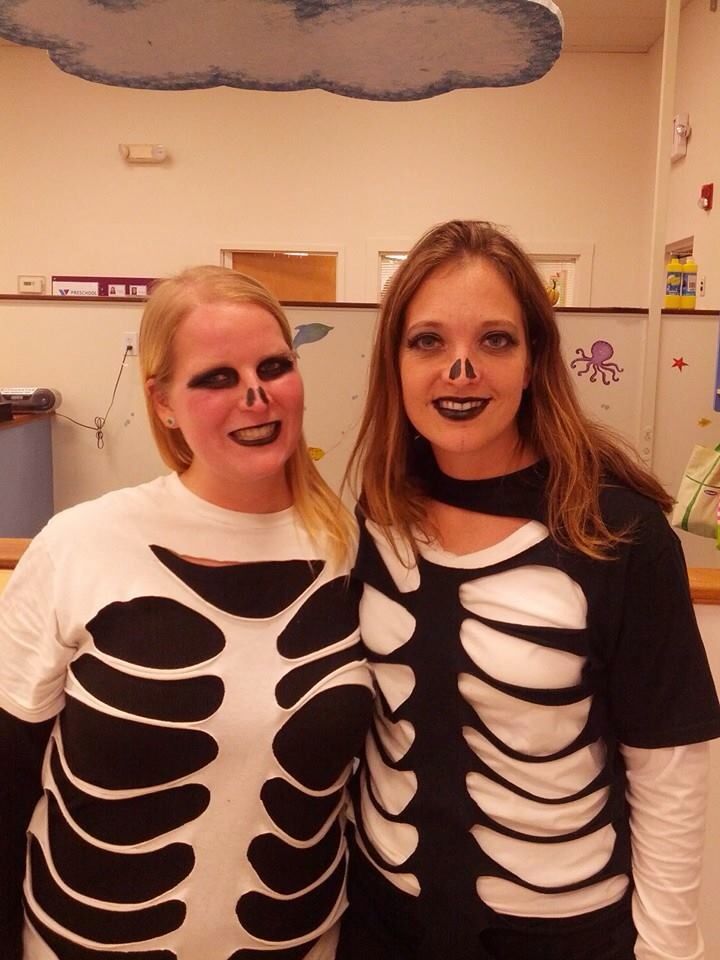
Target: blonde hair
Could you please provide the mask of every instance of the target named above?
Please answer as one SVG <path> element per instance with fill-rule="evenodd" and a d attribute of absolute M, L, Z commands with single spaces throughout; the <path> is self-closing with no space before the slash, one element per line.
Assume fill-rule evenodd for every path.
<path fill-rule="evenodd" d="M 212 303 L 256 304 L 269 312 L 276 320 L 287 346 L 292 350 L 292 331 L 281 305 L 265 287 L 253 278 L 224 267 L 207 265 L 187 269 L 177 275 L 154 284 L 142 315 L 139 339 L 139 355 L 141 372 L 145 385 L 152 379 L 162 386 L 170 381 L 173 371 L 175 335 L 182 321 L 198 305 Z M 293 503 L 310 536 L 318 543 L 325 542 L 333 560 L 340 563 L 347 559 L 355 540 L 353 519 L 319 473 L 309 454 L 303 434 L 286 467 Z M 170 429 L 156 412 L 150 392 L 146 390 L 146 404 L 150 425 L 157 448 L 164 462 L 173 470 L 182 473 L 191 465 L 193 454 L 180 429 Z"/>
<path fill-rule="evenodd" d="M 489 222 L 453 220 L 433 227 L 416 243 L 389 283 L 381 307 L 370 367 L 368 402 L 345 475 L 367 515 L 388 533 L 391 528 L 406 542 L 413 545 L 412 529 L 426 529 L 423 489 L 412 471 L 414 431 L 404 411 L 399 369 L 399 354 L 407 305 L 429 274 L 440 266 L 480 258 L 492 264 L 508 283 L 522 308 L 532 373 L 518 412 L 520 441 L 546 458 L 549 464 L 546 523 L 554 540 L 594 558 L 608 557 L 617 544 L 629 540 L 630 530 L 610 530 L 603 518 L 598 497 L 604 483 L 622 484 L 656 501 L 667 512 L 673 501 L 656 479 L 637 460 L 631 448 L 611 430 L 588 419 L 579 407 L 560 349 L 560 338 L 552 306 L 532 262 L 513 240 Z"/>

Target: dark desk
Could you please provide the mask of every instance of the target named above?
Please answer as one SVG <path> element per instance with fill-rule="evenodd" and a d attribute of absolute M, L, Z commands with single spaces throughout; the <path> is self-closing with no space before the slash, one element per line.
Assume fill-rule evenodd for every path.
<path fill-rule="evenodd" d="M 51 414 L 17 415 L 12 421 L 0 422 L 0 537 L 19 538 L 32 538 L 54 513 L 53 494 L 51 429 Z"/>

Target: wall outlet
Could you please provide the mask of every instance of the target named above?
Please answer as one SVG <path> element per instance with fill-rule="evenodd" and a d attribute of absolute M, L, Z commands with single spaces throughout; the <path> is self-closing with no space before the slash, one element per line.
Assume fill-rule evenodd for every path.
<path fill-rule="evenodd" d="M 697 295 L 701 297 L 705 297 L 705 288 L 706 284 L 705 277 L 703 276 L 698 278 L 697 283 Z"/>
<path fill-rule="evenodd" d="M 138 356 L 138 336 L 137 332 L 127 332 L 123 334 L 123 350 L 127 352 L 127 356 Z"/>

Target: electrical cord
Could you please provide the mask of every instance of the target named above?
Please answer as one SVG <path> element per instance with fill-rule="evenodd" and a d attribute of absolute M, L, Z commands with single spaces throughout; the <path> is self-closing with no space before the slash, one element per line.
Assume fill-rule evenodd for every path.
<path fill-rule="evenodd" d="M 126 347 L 120 366 L 113 390 L 110 402 L 104 416 L 96 416 L 94 419 L 94 425 L 85 424 L 72 418 L 65 414 L 57 413 L 55 414 L 83 428 L 89 429 L 95 431 L 97 448 L 101 450 L 105 445 L 103 429 L 106 423 L 108 415 L 113 405 L 123 370 L 125 366 L 125 361 L 130 352 L 130 347 Z"/>

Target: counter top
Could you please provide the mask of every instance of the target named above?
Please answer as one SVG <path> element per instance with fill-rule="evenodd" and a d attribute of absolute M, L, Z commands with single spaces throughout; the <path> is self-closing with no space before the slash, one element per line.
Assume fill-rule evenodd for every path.
<path fill-rule="evenodd" d="M 44 418 L 53 415 L 52 411 L 44 411 L 42 412 L 23 414 L 16 414 L 11 421 L 0 421 L 0 430 L 21 426 L 29 422 Z"/>
<path fill-rule="evenodd" d="M 13 569 L 16 565 L 20 557 L 30 543 L 30 539 L 10 538 L 0 538 L 0 569 Z"/>
<path fill-rule="evenodd" d="M 689 577 L 693 602 L 697 604 L 711 604 L 720 605 L 720 568 L 689 568 Z M 24 551 L 30 543 L 29 539 L 0 538 L 0 569 L 13 569 Z"/>
<path fill-rule="evenodd" d="M 689 568 L 689 576 L 692 596 L 694 604 L 713 604 L 720 605 L 720 568 Z"/>

